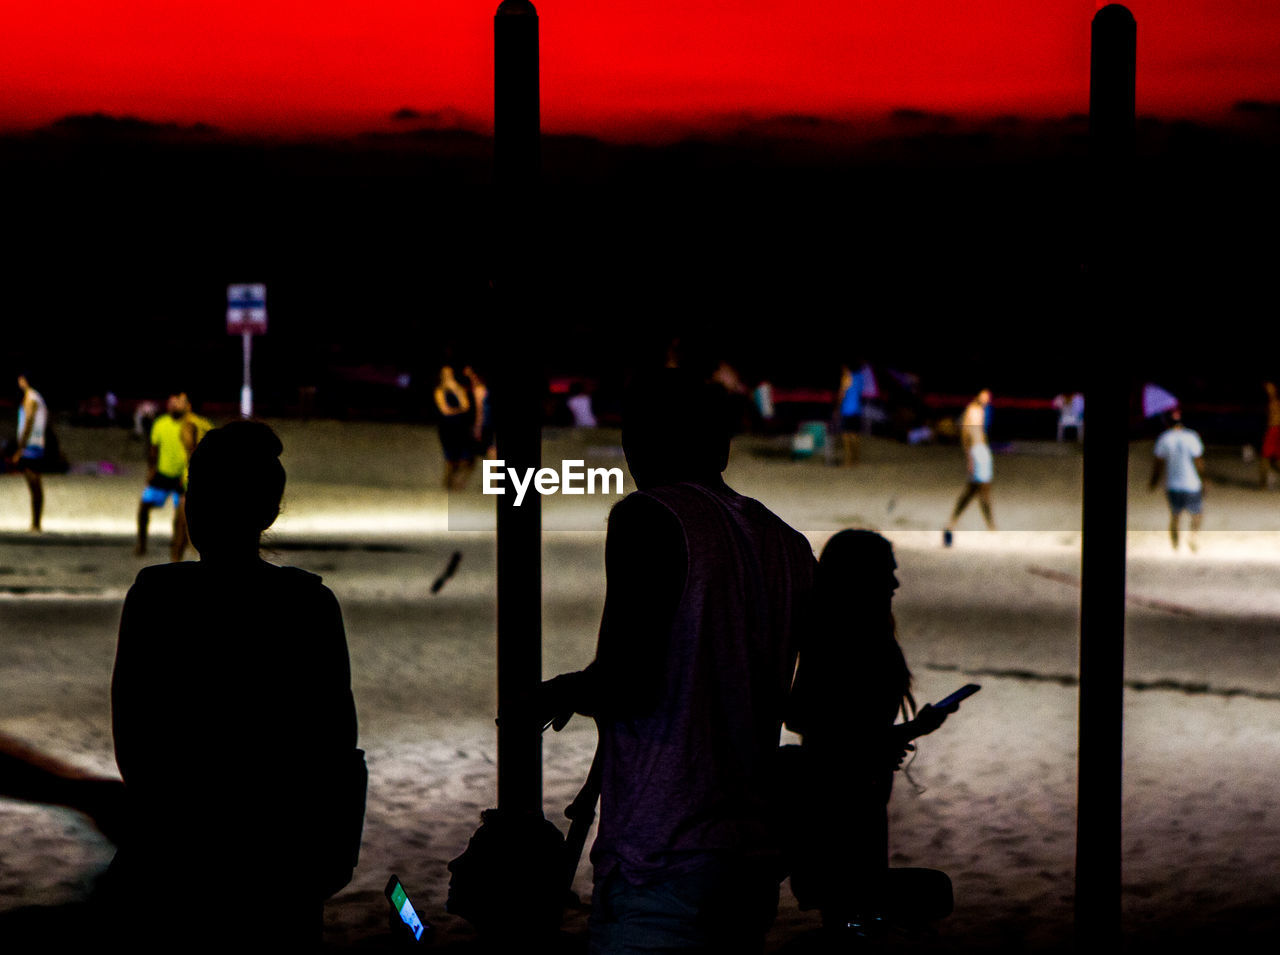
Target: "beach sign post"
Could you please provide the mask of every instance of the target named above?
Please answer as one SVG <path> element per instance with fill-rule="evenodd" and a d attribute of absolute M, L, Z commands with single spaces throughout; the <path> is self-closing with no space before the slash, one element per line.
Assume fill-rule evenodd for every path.
<path fill-rule="evenodd" d="M 227 299 L 227 334 L 240 335 L 242 339 L 242 383 L 240 407 L 241 418 L 250 418 L 253 414 L 253 397 L 251 375 L 252 341 L 255 336 L 265 334 L 267 329 L 266 284 L 233 284 L 228 286 Z"/>

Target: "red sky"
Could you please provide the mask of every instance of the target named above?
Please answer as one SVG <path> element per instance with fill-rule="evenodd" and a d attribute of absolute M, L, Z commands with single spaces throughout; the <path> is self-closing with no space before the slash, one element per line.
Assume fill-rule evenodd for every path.
<path fill-rule="evenodd" d="M 960 113 L 1056 116 L 1087 109 L 1090 20 L 1099 5 L 1093 0 L 665 0 L 613 4 L 604 0 L 537 0 L 541 31 L 543 129 L 627 136 L 644 127 L 731 113 L 851 116 L 904 107 Z M 159 0 L 41 0 L 10 5 L 0 37 L 0 128 L 29 128 L 71 113 L 103 112 L 185 124 L 203 121 L 231 131 L 338 132 L 388 127 L 394 109 L 457 110 L 481 126 L 491 119 L 493 0 L 206 0 L 198 4 Z M 1165 116 L 1202 116 L 1223 112 L 1240 99 L 1280 101 L 1280 2 L 1266 0 L 1132 0 L 1139 29 L 1138 110 Z"/>

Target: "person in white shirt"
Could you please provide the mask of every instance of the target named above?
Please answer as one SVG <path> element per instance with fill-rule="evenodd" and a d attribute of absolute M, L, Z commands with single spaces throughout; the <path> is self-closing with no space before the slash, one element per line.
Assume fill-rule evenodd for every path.
<path fill-rule="evenodd" d="M 580 382 L 574 382 L 570 388 L 570 395 L 567 401 L 567 405 L 572 415 L 574 426 L 579 427 L 597 427 L 597 421 L 593 410 L 591 396 Z"/>
<path fill-rule="evenodd" d="M 1153 469 L 1149 486 L 1154 492 L 1163 478 L 1171 515 L 1169 528 L 1172 545 L 1176 551 L 1179 543 L 1181 513 L 1185 510 L 1190 516 L 1190 533 L 1188 544 L 1192 552 L 1198 548 L 1198 533 L 1202 524 L 1203 494 L 1202 462 L 1204 447 L 1199 434 L 1183 424 L 1180 409 L 1176 408 L 1169 413 L 1170 427 L 1159 436 L 1155 444 Z"/>

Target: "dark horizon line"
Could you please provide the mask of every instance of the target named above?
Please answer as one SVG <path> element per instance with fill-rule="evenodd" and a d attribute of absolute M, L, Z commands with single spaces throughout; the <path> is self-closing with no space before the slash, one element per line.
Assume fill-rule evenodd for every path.
<path fill-rule="evenodd" d="M 542 130 L 544 139 L 591 140 L 618 146 L 657 146 L 698 139 L 716 139 L 752 133 L 762 138 L 821 139 L 839 134 L 864 137 L 921 131 L 919 127 L 951 127 L 957 133 L 999 129 L 1057 127 L 1088 124 L 1087 109 L 1055 112 L 944 110 L 904 105 L 863 114 L 810 112 L 805 110 L 708 112 L 697 118 L 650 121 L 646 132 L 609 130 Z M 492 139 L 492 123 L 452 107 L 428 110 L 402 106 L 381 116 L 384 126 L 347 131 L 257 130 L 230 129 L 201 119 L 190 123 L 99 110 L 68 113 L 36 126 L 0 128 L 0 140 L 21 140 L 65 133 L 193 137 L 231 144 L 348 144 L 437 134 Z M 1189 125 L 1210 128 L 1252 126 L 1280 133 L 1280 100 L 1240 99 L 1218 114 L 1190 111 L 1184 114 L 1138 111 L 1137 123 L 1162 126 Z"/>

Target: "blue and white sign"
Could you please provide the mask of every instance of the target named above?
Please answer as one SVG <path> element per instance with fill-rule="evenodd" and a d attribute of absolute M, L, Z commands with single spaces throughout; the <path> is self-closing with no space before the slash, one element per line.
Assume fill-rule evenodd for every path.
<path fill-rule="evenodd" d="M 227 311 L 227 331 L 231 334 L 263 334 L 267 331 L 266 284 L 234 284 L 228 286 Z"/>

